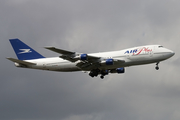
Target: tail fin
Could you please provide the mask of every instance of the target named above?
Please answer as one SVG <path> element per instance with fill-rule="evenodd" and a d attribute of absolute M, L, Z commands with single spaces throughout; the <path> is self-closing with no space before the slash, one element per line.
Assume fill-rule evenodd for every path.
<path fill-rule="evenodd" d="M 9 40 L 17 56 L 19 60 L 29 60 L 33 59 L 46 58 L 44 57 L 40 54 L 24 43 L 18 39 L 11 39 Z"/>

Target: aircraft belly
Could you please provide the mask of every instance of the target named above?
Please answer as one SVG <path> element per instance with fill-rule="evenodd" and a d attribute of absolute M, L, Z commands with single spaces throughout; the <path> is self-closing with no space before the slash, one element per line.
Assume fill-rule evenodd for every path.
<path fill-rule="evenodd" d="M 124 67 L 129 66 L 139 65 L 148 64 L 154 63 L 165 60 L 163 57 L 155 56 L 151 57 L 141 57 L 141 59 L 137 58 L 139 59 L 133 59 L 129 60 L 124 63 Z"/>
<path fill-rule="evenodd" d="M 69 71 L 80 71 L 80 69 L 74 64 L 70 64 L 66 65 L 61 65 L 57 66 L 56 71 L 60 71 L 64 72 Z"/>
<path fill-rule="evenodd" d="M 57 71 L 63 71 L 61 72 L 65 71 L 63 72 L 70 71 L 79 71 L 80 69 L 73 63 L 62 63 L 64 64 L 60 63 L 62 64 L 51 65 L 53 66 L 48 66 L 46 67 L 50 70 Z"/>
<path fill-rule="evenodd" d="M 30 68 L 39 69 L 53 71 L 57 71 L 66 72 L 70 71 L 68 72 L 73 71 L 80 71 L 80 70 L 76 65 L 72 63 L 67 62 L 65 63 L 50 63 L 46 64 L 48 63 L 40 64 L 36 65 L 38 66 L 33 66 Z"/>

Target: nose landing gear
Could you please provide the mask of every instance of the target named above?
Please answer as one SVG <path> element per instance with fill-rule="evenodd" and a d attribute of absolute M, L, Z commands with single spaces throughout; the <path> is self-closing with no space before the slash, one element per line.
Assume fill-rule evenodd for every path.
<path fill-rule="evenodd" d="M 95 77 L 96 76 L 97 77 L 99 73 L 100 70 L 98 69 L 93 69 L 95 70 L 91 70 L 89 74 L 91 77 Z"/>
<path fill-rule="evenodd" d="M 159 65 L 158 67 L 159 62 L 157 62 L 156 65 L 155 69 L 158 70 L 159 70 Z"/>
<path fill-rule="evenodd" d="M 105 77 L 102 75 L 99 77 L 102 79 Z"/>

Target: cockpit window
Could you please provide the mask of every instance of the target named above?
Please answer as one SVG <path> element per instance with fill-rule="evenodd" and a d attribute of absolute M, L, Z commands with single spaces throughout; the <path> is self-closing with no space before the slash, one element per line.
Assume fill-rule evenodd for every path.
<path fill-rule="evenodd" d="M 164 46 L 158 46 L 160 48 Z"/>

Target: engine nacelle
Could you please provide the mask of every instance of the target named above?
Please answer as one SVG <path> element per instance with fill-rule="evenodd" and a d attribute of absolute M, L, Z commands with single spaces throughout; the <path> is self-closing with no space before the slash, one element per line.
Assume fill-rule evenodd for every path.
<path fill-rule="evenodd" d="M 110 70 L 110 73 L 125 73 L 125 68 L 123 67 L 121 68 L 119 68 Z"/>
<path fill-rule="evenodd" d="M 112 59 L 107 59 L 106 61 L 106 65 L 113 65 L 114 64 L 114 60 Z"/>
<path fill-rule="evenodd" d="M 83 61 L 88 59 L 88 55 L 86 54 L 81 54 L 80 56 L 80 60 L 84 60 Z"/>
<path fill-rule="evenodd" d="M 124 73 L 125 71 L 124 67 L 120 68 L 118 68 L 116 69 L 117 73 Z"/>

